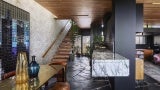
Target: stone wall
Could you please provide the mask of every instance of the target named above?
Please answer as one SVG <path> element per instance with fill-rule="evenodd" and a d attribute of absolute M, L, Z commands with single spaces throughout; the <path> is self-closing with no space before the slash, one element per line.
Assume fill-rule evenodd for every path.
<path fill-rule="evenodd" d="M 43 59 L 42 56 L 45 52 L 47 49 L 55 39 L 60 30 L 65 26 L 68 20 L 55 20 L 55 15 L 54 15 L 49 11 L 33 0 L 3 0 L 26 11 L 30 13 L 30 62 L 31 60 L 31 56 L 33 55 L 37 56 L 36 57 L 37 62 L 42 63 L 46 63 L 50 60 Z M 67 33 L 67 32 L 68 31 L 64 32 Z"/>

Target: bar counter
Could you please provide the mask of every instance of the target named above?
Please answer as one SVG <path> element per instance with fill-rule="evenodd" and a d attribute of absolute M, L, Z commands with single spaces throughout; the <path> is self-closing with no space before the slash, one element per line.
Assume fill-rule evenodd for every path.
<path fill-rule="evenodd" d="M 104 49 L 99 50 L 98 48 L 98 50 L 94 50 L 92 56 L 92 77 L 105 77 L 107 76 L 111 77 L 124 76 L 128 76 L 129 74 L 129 59 L 126 58 L 116 53 L 111 52 L 110 50 Z"/>
<path fill-rule="evenodd" d="M 24 84 L 15 84 L 15 77 L 11 77 L 11 78 L 0 81 L 0 90 L 18 90 L 15 88 L 23 86 L 26 88 L 21 90 L 39 90 L 41 86 L 45 84 L 48 80 L 60 71 L 63 67 L 64 66 L 58 65 L 51 65 L 53 66 L 45 65 L 40 65 L 40 70 L 38 75 L 38 79 L 34 82 L 33 83 L 29 82 Z M 29 87 L 26 87 L 27 86 Z"/>

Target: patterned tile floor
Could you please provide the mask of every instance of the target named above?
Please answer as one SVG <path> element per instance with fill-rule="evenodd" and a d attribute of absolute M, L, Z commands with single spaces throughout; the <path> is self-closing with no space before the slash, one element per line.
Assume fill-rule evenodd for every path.
<path fill-rule="evenodd" d="M 74 61 L 70 61 L 68 64 L 67 76 L 67 80 L 69 81 L 71 88 L 71 90 L 111 90 L 110 84 L 109 83 L 108 78 L 91 78 L 91 73 L 90 69 L 89 60 L 87 57 L 75 57 L 75 60 Z"/>
<path fill-rule="evenodd" d="M 71 90 L 112 90 L 107 78 L 92 78 L 91 75 L 90 67 L 89 62 L 90 60 L 86 57 L 75 57 L 74 61 L 70 61 L 68 62 L 67 75 L 67 79 L 70 84 L 71 88 Z M 160 84 L 158 82 L 151 78 L 146 75 L 145 76 L 145 80 L 143 81 L 148 82 L 143 84 L 141 81 L 139 85 L 138 83 L 138 87 L 134 90 L 160 90 Z M 144 86 L 146 87 L 141 87 Z"/>
<path fill-rule="evenodd" d="M 148 75 L 154 79 L 156 79 L 159 83 L 160 81 L 160 65 L 153 64 L 153 62 L 146 61 L 145 60 L 144 65 L 145 70 L 144 70 L 146 75 Z"/>

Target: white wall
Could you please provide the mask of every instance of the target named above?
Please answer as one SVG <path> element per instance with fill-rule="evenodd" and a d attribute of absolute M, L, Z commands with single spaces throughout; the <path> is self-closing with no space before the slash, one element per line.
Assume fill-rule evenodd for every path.
<path fill-rule="evenodd" d="M 36 55 L 36 60 L 40 63 L 46 63 L 50 61 L 48 60 L 44 60 L 44 58 L 42 58 L 42 56 L 47 49 L 51 44 L 56 37 L 60 30 L 64 27 L 67 22 L 67 20 L 55 20 L 54 18 L 55 16 L 50 12 L 46 9 L 33 0 L 3 0 L 26 11 L 30 13 L 30 59 L 32 55 Z"/>

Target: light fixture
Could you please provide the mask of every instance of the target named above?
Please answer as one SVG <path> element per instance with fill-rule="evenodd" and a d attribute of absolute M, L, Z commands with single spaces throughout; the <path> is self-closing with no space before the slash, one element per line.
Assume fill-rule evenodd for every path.
<path fill-rule="evenodd" d="M 102 23 L 101 27 L 103 28 L 104 26 Z"/>
<path fill-rule="evenodd" d="M 103 20 L 102 19 L 101 26 L 103 29 L 104 25 Z"/>
<path fill-rule="evenodd" d="M 151 3 L 154 4 L 160 4 L 160 3 Z"/>

